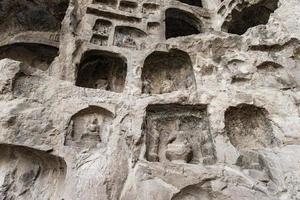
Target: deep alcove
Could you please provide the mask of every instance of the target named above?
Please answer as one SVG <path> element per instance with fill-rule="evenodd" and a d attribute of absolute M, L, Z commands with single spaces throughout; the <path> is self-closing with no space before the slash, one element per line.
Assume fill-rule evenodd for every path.
<path fill-rule="evenodd" d="M 165 35 L 166 39 L 183 36 L 186 36 L 194 34 L 199 34 L 201 31 L 201 25 L 199 20 L 192 14 L 178 9 L 171 8 L 166 10 L 166 17 L 165 21 L 166 25 L 166 30 Z"/>
<path fill-rule="evenodd" d="M 272 126 L 270 121 L 266 115 L 267 113 L 265 109 L 257 107 L 253 105 L 243 104 L 236 107 L 231 107 L 226 110 L 225 115 L 225 124 L 227 133 L 231 143 L 238 149 L 241 150 L 258 149 L 263 148 L 270 147 L 274 145 L 275 139 L 273 135 Z"/>
<path fill-rule="evenodd" d="M 223 30 L 228 32 L 229 33 L 241 35 L 245 33 L 249 28 L 259 25 L 267 24 L 269 20 L 270 16 L 278 7 L 278 0 L 267 0 L 260 3 L 243 8 L 245 9 L 239 10 L 235 9 L 232 11 L 230 21 L 226 21 L 223 25 L 222 28 Z"/>
<path fill-rule="evenodd" d="M 77 72 L 77 76 L 76 85 L 82 87 L 106 90 L 116 92 L 122 92 L 124 88 L 127 70 L 126 60 L 118 55 L 113 53 L 101 51 L 89 51 L 84 54 L 80 64 Z"/>
<path fill-rule="evenodd" d="M 143 93 L 154 94 L 169 93 L 173 91 L 180 90 L 184 90 L 189 89 L 195 85 L 195 79 L 193 71 L 192 64 L 191 60 L 188 54 L 182 51 L 173 49 L 169 52 L 155 52 L 151 54 L 146 58 L 143 69 L 142 73 L 143 89 L 142 88 Z"/>
<path fill-rule="evenodd" d="M 57 55 L 58 55 L 58 49 L 55 47 L 45 45 L 29 43 L 20 43 L 16 44 L 8 45 L 0 47 L 0 59 L 8 58 L 22 62 L 30 66 L 44 71 L 48 69 L 49 66 Z"/>
<path fill-rule="evenodd" d="M 0 36 L 6 36 L 15 34 L 26 31 L 32 31 L 55 32 L 59 32 L 61 27 L 61 23 L 64 18 L 67 9 L 69 4 L 69 0 L 50 0 L 52 1 L 44 0 L 35 1 L 21 0 L 13 0 L 15 1 L 8 0 L 0 1 L 0 25 L 1 27 L 0 32 Z"/>

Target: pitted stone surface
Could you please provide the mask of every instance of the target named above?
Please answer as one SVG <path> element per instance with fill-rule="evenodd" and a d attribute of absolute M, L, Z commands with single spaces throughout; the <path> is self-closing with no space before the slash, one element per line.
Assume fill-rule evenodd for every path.
<path fill-rule="evenodd" d="M 0 200 L 9 200 L 186 200 L 300 200 L 300 6 L 299 0 L 71 0 L 11 0 L 0 1 L 0 134 Z"/>

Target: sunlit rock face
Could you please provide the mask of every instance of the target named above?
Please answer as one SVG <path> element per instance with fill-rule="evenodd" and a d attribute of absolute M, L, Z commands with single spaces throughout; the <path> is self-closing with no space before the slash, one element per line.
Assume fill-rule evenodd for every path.
<path fill-rule="evenodd" d="M 0 200 L 7 200 L 187 200 L 300 200 L 300 195 L 300 29 L 300 5 L 298 0 L 166 0 L 162 1 L 136 0 L 2 0 L 0 7 Z"/>

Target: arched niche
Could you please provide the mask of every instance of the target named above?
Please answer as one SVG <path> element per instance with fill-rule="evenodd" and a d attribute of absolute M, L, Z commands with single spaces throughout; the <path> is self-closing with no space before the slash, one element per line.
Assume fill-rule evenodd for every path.
<path fill-rule="evenodd" d="M 156 94 L 169 93 L 174 91 L 181 90 L 191 89 L 195 84 L 195 79 L 191 60 L 188 54 L 182 51 L 173 49 L 169 52 L 162 52 L 156 51 L 149 55 L 145 60 L 142 72 L 142 83 L 143 81 L 142 91 L 143 93 L 152 94 Z"/>
<path fill-rule="evenodd" d="M 202 4 L 202 0 L 177 0 L 179 1 L 186 4 L 199 7 L 203 7 Z"/>
<path fill-rule="evenodd" d="M 46 45 L 30 43 L 15 43 L 17 44 L 13 44 L 0 47 L 0 59 L 8 58 L 22 62 L 30 66 L 44 71 L 47 70 L 52 62 L 58 54 L 58 49 L 55 47 Z"/>
<path fill-rule="evenodd" d="M 0 36 L 3 37 L 26 31 L 49 32 L 59 32 L 61 27 L 61 23 L 64 18 L 67 9 L 69 4 L 69 0 L 41 0 L 37 1 L 19 0 L 13 0 L 15 1 L 8 0 L 0 1 Z"/>
<path fill-rule="evenodd" d="M 234 9 L 231 13 L 231 17 L 230 15 L 229 20 L 225 21 L 222 27 L 222 31 L 226 31 L 229 33 L 241 35 L 245 33 L 248 29 L 259 25 L 267 24 L 269 20 L 270 16 L 278 7 L 278 1 L 280 0 L 263 0 L 265 1 L 260 1 L 259 3 L 252 5 L 240 6 L 245 8 L 241 9 Z"/>
<path fill-rule="evenodd" d="M 123 90 L 125 85 L 127 70 L 127 64 L 125 59 L 117 54 L 104 51 L 92 50 L 86 52 L 83 56 L 79 65 L 77 72 L 76 82 L 76 86 L 83 87 L 87 88 L 100 89 L 121 93 Z"/>
<path fill-rule="evenodd" d="M 165 18 L 166 27 L 165 34 L 166 39 L 183 36 L 189 36 L 187 35 L 197 34 L 201 33 L 201 24 L 199 20 L 192 14 L 178 9 L 172 8 L 166 9 Z"/>
<path fill-rule="evenodd" d="M 120 47 L 133 49 L 137 50 L 141 50 L 145 48 L 145 38 L 147 35 L 146 33 L 141 30 L 138 29 L 133 27 L 123 26 L 118 26 L 115 28 L 114 45 Z"/>
<path fill-rule="evenodd" d="M 104 144 L 107 142 L 111 124 L 112 124 L 113 114 L 109 111 L 103 108 L 96 106 L 90 106 L 82 110 L 73 115 L 68 126 L 68 131 L 66 136 L 65 145 L 69 146 L 82 147 L 95 147 L 99 144 Z"/>
<path fill-rule="evenodd" d="M 267 117 L 267 111 L 263 108 L 257 107 L 253 105 L 246 104 L 242 104 L 236 107 L 230 107 L 226 110 L 225 115 L 225 125 L 226 131 L 231 143 L 235 147 L 240 150 L 245 150 L 265 148 L 273 146 L 275 143 L 275 139 L 273 135 L 273 131 L 272 126 L 270 121 Z"/>
<path fill-rule="evenodd" d="M 60 194 L 63 190 L 64 183 L 67 167 L 65 162 L 62 158 L 48 154 L 46 152 L 22 146 L 0 144 L 0 172 L 1 170 L 0 179 L 0 196 L 6 199 L 60 199 Z"/>

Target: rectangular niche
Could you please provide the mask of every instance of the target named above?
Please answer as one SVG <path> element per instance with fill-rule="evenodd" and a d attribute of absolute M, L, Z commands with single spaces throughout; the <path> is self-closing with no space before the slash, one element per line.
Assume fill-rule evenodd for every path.
<path fill-rule="evenodd" d="M 119 10 L 131 13 L 134 13 L 138 7 L 138 4 L 136 2 L 128 1 L 121 1 L 119 6 Z"/>
<path fill-rule="evenodd" d="M 200 163 L 207 164 L 212 164 L 215 160 L 214 146 L 213 146 L 206 106 L 204 105 L 189 105 L 167 104 L 162 105 L 152 105 L 148 106 L 145 120 L 143 130 L 146 137 L 146 159 L 151 162 L 163 162 L 186 163 L 196 164 Z"/>
<path fill-rule="evenodd" d="M 98 35 L 99 34 L 94 34 L 91 39 L 90 42 L 96 45 L 103 46 L 107 46 L 108 44 L 108 38 L 109 40 L 108 36 Z"/>
<path fill-rule="evenodd" d="M 115 7 L 117 5 L 118 1 L 116 0 L 93 0 L 94 5 L 95 4 L 99 4 L 106 5 L 111 7 Z"/>
<path fill-rule="evenodd" d="M 143 14 L 156 14 L 154 13 L 159 12 L 159 6 L 160 8 L 159 4 L 151 3 L 144 3 L 142 7 L 143 7 L 142 10 Z"/>
<path fill-rule="evenodd" d="M 145 41 L 147 34 L 141 30 L 134 27 L 121 26 L 117 26 L 115 29 L 114 44 L 116 46 L 124 48 L 139 50 L 141 50 L 145 49 Z"/>
<path fill-rule="evenodd" d="M 112 27 L 112 23 L 110 21 L 101 19 L 97 19 L 93 28 L 93 32 L 99 35 L 106 36 L 108 37 L 111 31 Z"/>

